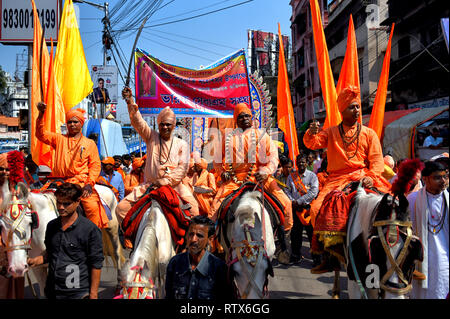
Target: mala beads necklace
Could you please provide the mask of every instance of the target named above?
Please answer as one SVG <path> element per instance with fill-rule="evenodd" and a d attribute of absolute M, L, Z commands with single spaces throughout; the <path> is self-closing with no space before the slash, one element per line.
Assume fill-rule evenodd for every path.
<path fill-rule="evenodd" d="M 341 122 L 338 127 L 341 138 L 343 142 L 345 152 L 348 160 L 349 160 L 355 156 L 356 156 L 358 150 L 359 144 L 359 138 L 361 130 L 361 125 L 358 121 L 357 125 L 357 129 L 355 133 L 351 137 L 347 138 L 344 131 L 343 127 L 343 123 Z M 355 142 L 355 139 L 357 141 L 356 148 L 353 154 L 354 155 L 349 156 L 349 154 L 347 151 L 348 147 Z"/>
<path fill-rule="evenodd" d="M 253 173 L 255 166 L 256 159 L 254 157 L 256 150 L 256 137 L 255 130 L 251 130 L 250 139 L 250 147 L 255 147 L 255 149 L 250 152 L 252 155 L 253 162 L 250 167 L 246 177 L 242 181 L 237 178 L 234 171 L 232 158 L 231 143 L 232 138 L 237 134 L 238 130 L 237 128 L 226 137 L 225 144 L 225 156 L 226 170 L 230 175 L 233 181 L 237 184 L 243 184 L 248 181 L 248 180 Z"/>
<path fill-rule="evenodd" d="M 439 211 L 437 218 L 436 217 L 433 213 L 432 210 L 432 206 L 430 209 L 428 194 L 427 195 L 427 204 L 431 217 L 431 219 L 435 220 L 439 217 L 439 220 L 437 224 L 431 224 L 429 219 L 428 222 L 428 231 L 434 235 L 437 235 L 441 230 L 444 224 L 444 223 L 446 217 L 446 213 L 447 209 L 445 199 L 444 200 L 443 214 L 442 215 Z"/>
<path fill-rule="evenodd" d="M 159 153 L 159 162 L 161 166 L 166 164 L 168 161 L 169 160 L 174 138 L 172 138 L 172 139 L 169 150 L 166 160 L 163 163 L 161 160 L 162 154 L 162 145 L 161 138 L 159 135 L 159 142 L 160 146 Z M 169 166 L 165 168 L 165 173 L 169 174 L 170 172 Z"/>

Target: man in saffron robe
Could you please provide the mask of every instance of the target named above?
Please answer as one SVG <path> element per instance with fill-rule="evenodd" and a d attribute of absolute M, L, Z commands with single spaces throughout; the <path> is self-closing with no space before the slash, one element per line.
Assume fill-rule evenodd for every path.
<path fill-rule="evenodd" d="M 144 157 L 137 157 L 133 159 L 132 165 L 132 169 L 130 173 L 131 174 L 126 175 L 124 183 L 125 185 L 125 196 L 126 196 L 132 192 L 134 188 L 135 187 L 143 183 L 144 183 L 144 173 L 143 168 L 145 164 L 145 160 Z"/>
<path fill-rule="evenodd" d="M 194 174 L 192 178 L 192 184 L 194 191 L 194 195 L 198 202 L 199 206 L 199 210 L 201 215 L 211 216 L 211 205 L 217 190 L 214 174 L 210 173 L 207 169 L 207 163 L 205 159 L 201 158 L 193 159 L 197 161 L 195 161 L 194 166 Z"/>
<path fill-rule="evenodd" d="M 222 163 L 214 163 L 215 167 L 220 175 L 223 182 L 219 188 L 212 204 L 212 220 L 216 220 L 220 206 L 224 199 L 230 194 L 241 186 L 246 181 L 263 184 L 265 192 L 271 193 L 282 204 L 285 217 L 284 229 L 288 235 L 293 225 L 292 208 L 291 202 L 272 176 L 276 171 L 279 161 L 277 147 L 269 135 L 252 127 L 252 112 L 246 104 L 241 103 L 236 106 L 234 110 L 234 122 L 237 128 L 233 133 L 225 137 L 222 147 Z M 283 256 L 282 258 L 289 258 L 289 256 Z"/>
<path fill-rule="evenodd" d="M 198 204 L 192 193 L 181 181 L 185 177 L 189 163 L 189 148 L 186 142 L 172 134 L 176 124 L 176 117 L 173 111 L 168 107 L 162 110 L 157 118 L 157 123 L 160 131 L 158 132 L 150 128 L 147 123 L 142 117 L 132 96 L 132 92 L 130 88 L 124 88 L 122 95 L 127 103 L 131 124 L 145 142 L 147 146 L 147 155 L 144 172 L 144 183 L 138 186 L 118 204 L 116 211 L 117 217 L 121 221 L 125 218 L 128 211 L 138 200 L 145 192 L 149 186 L 158 187 L 166 185 L 170 186 L 180 195 L 181 199 L 190 204 L 191 207 L 190 212 L 192 216 L 199 215 Z"/>
<path fill-rule="evenodd" d="M 343 119 L 339 125 L 330 127 L 319 132 L 318 122 L 312 122 L 303 139 L 306 147 L 314 150 L 327 148 L 327 156 L 328 162 L 327 169 L 328 175 L 326 183 L 319 193 L 317 198 L 311 202 L 310 215 L 315 234 L 322 231 L 316 228 L 316 218 L 327 194 L 334 190 L 341 190 L 350 183 L 354 181 L 361 181 L 364 187 L 374 187 L 383 192 L 390 192 L 390 183 L 380 175 L 384 170 L 384 164 L 381 144 L 377 135 L 373 130 L 360 124 L 358 120 L 361 109 L 361 102 L 359 96 L 359 89 L 350 85 L 341 91 L 337 100 L 338 107 Z M 331 240 L 327 236 L 325 240 Z"/>
<path fill-rule="evenodd" d="M 50 176 L 64 179 L 65 182 L 77 184 L 81 186 L 83 190 L 81 201 L 83 207 L 87 218 L 100 228 L 106 228 L 109 221 L 97 192 L 94 188 L 96 181 L 100 174 L 101 170 L 101 163 L 98 152 L 97 146 L 94 141 L 82 135 L 82 128 L 85 120 L 84 115 L 85 111 L 81 109 L 71 109 L 66 114 L 67 135 L 44 131 L 44 115 L 46 108 L 46 104 L 40 101 L 37 105 L 39 112 L 36 122 L 36 135 L 37 139 L 44 143 L 52 146 L 55 150 L 55 156 L 54 165 Z"/>

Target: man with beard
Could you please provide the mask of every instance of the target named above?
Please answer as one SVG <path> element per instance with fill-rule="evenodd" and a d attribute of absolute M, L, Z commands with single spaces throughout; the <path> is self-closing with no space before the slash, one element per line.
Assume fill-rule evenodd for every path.
<path fill-rule="evenodd" d="M 209 299 L 220 300 L 229 299 L 233 296 L 231 287 L 227 281 L 227 265 L 220 259 L 209 253 L 208 248 L 213 238 L 215 231 L 214 223 L 207 217 L 202 215 L 198 215 L 191 219 L 186 236 L 186 243 L 187 251 L 172 257 L 167 267 L 166 274 L 166 281 L 165 286 L 167 299 Z"/>

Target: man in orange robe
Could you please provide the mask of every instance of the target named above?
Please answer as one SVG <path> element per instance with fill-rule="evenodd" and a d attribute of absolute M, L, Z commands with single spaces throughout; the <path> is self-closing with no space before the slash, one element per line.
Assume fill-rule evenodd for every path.
<path fill-rule="evenodd" d="M 205 159 L 201 158 L 194 163 L 194 173 L 192 179 L 192 184 L 194 192 L 194 195 L 198 202 L 199 206 L 199 211 L 201 215 L 205 215 L 211 218 L 211 205 L 217 190 L 214 174 L 210 173 L 207 169 L 207 163 Z"/>
<path fill-rule="evenodd" d="M 243 182 L 248 181 L 256 183 L 263 183 L 265 191 L 269 192 L 277 198 L 283 206 L 285 214 L 285 231 L 289 231 L 292 227 L 293 223 L 291 202 L 285 193 L 281 190 L 276 181 L 272 176 L 275 172 L 279 163 L 277 147 L 268 134 L 262 133 L 257 129 L 252 127 L 251 121 L 252 115 L 251 111 L 246 104 L 239 104 L 235 107 L 234 114 L 234 122 L 237 127 L 233 132 L 224 139 L 222 157 L 222 163 L 214 163 L 223 183 L 219 188 L 212 205 L 212 219 L 216 220 L 219 207 L 226 197 L 241 186 Z"/>
<path fill-rule="evenodd" d="M 101 170 L 101 162 L 99 156 L 97 147 L 94 141 L 83 136 L 81 131 L 85 120 L 84 115 L 85 111 L 81 109 L 71 109 L 66 114 L 67 135 L 44 131 L 44 117 L 46 107 L 46 103 L 40 102 L 37 106 L 39 113 L 36 123 L 36 130 L 35 134 L 38 140 L 53 147 L 55 151 L 54 167 L 50 176 L 62 178 L 66 182 L 80 185 L 83 189 L 83 193 L 81 203 L 83 207 L 87 218 L 100 228 L 106 228 L 109 221 L 97 192 L 94 188 L 96 181 L 100 174 Z"/>
<path fill-rule="evenodd" d="M 377 135 L 373 130 L 358 123 L 359 115 L 361 111 L 361 102 L 359 98 L 359 89 L 350 85 L 342 90 L 337 100 L 339 110 L 343 118 L 342 122 L 337 126 L 330 127 L 319 132 L 318 123 L 316 122 L 311 123 L 310 127 L 304 135 L 303 140 L 306 147 L 313 150 L 327 148 L 327 158 L 328 160 L 327 171 L 329 175 L 325 185 L 320 191 L 317 198 L 311 204 L 311 221 L 313 226 L 323 200 L 328 193 L 333 190 L 342 190 L 345 186 L 354 181 L 362 181 L 364 187 L 375 187 L 383 192 L 389 192 L 390 188 L 390 183 L 381 176 L 384 169 L 384 163 L 381 144 Z"/>
<path fill-rule="evenodd" d="M 124 185 L 125 183 L 125 196 L 126 196 L 132 192 L 134 188 L 135 187 L 143 183 L 144 181 L 144 174 L 143 167 L 145 163 L 145 159 L 142 157 L 137 157 L 133 159 L 132 166 L 132 170 L 130 174 L 126 175 Z"/>
<path fill-rule="evenodd" d="M 157 123 L 159 128 L 159 132 L 150 128 L 146 121 L 143 119 L 132 96 L 132 92 L 130 88 L 124 88 L 122 95 L 127 103 L 131 124 L 145 142 L 147 146 L 147 155 L 144 173 L 144 183 L 134 188 L 133 191 L 122 200 L 117 207 L 116 212 L 118 219 L 122 222 L 129 210 L 134 205 L 150 186 L 157 187 L 169 185 L 180 195 L 181 199 L 191 205 L 190 212 L 193 217 L 199 214 L 198 204 L 191 191 L 181 182 L 187 173 L 189 162 L 189 148 L 186 142 L 172 134 L 176 124 L 176 117 L 173 111 L 168 107 L 162 110 L 157 118 Z"/>

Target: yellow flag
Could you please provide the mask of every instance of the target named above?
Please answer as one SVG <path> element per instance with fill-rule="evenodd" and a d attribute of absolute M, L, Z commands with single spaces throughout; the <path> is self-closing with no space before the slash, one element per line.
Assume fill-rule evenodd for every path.
<path fill-rule="evenodd" d="M 75 12 L 73 5 L 72 0 L 66 0 L 64 5 L 58 38 L 57 50 L 54 63 L 56 79 L 61 92 L 65 110 L 67 111 L 82 101 L 93 89 L 93 84 L 86 61 Z"/>

